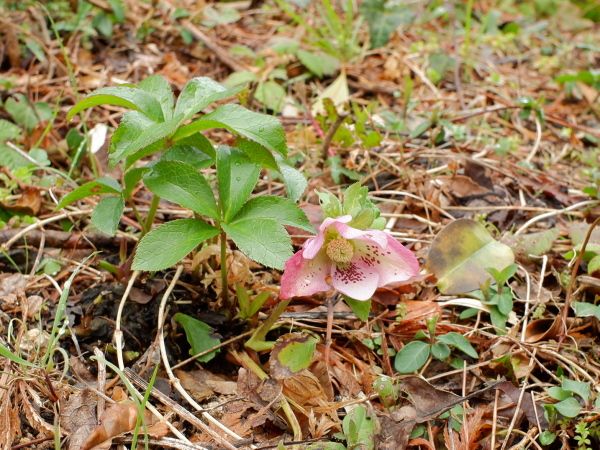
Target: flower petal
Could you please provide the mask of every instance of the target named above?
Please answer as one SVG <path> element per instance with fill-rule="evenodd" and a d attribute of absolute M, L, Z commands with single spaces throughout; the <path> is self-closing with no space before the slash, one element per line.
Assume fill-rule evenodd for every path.
<path fill-rule="evenodd" d="M 322 253 L 315 258 L 311 259 L 307 259 L 303 257 L 303 249 L 297 252 L 286 262 L 281 280 L 280 299 L 288 299 L 297 296 L 308 296 L 318 292 L 327 291 L 330 287 L 326 280 L 330 270 L 330 264 L 326 256 Z"/>
<path fill-rule="evenodd" d="M 365 301 L 370 299 L 378 286 L 379 278 L 378 272 L 372 267 L 368 266 L 359 261 L 349 263 L 346 267 L 341 268 L 334 265 L 331 271 L 333 287 L 340 292 L 345 295 L 356 300 L 361 300 Z"/>
<path fill-rule="evenodd" d="M 363 230 L 351 227 L 342 222 L 335 222 L 333 225 L 343 238 L 350 240 L 373 241 L 383 248 L 387 247 L 387 238 L 388 234 L 384 231 L 371 229 Z"/>
<path fill-rule="evenodd" d="M 335 218 L 326 218 L 319 227 L 318 234 L 314 237 L 309 239 L 304 243 L 303 250 L 303 257 L 307 259 L 313 259 L 319 252 L 323 245 L 325 238 L 325 233 L 328 228 L 333 225 L 335 226 L 338 224 L 342 226 L 347 226 L 343 224 L 350 222 L 353 216 L 347 215 Z"/>
<path fill-rule="evenodd" d="M 376 240 L 359 242 L 355 241 L 355 260 L 359 260 L 365 266 L 377 272 L 379 276 L 378 287 L 394 282 L 400 282 L 405 281 L 417 275 L 419 271 L 419 266 L 418 261 L 413 253 L 397 241 L 390 235 L 386 233 L 386 243 L 385 247 L 380 246 Z"/>

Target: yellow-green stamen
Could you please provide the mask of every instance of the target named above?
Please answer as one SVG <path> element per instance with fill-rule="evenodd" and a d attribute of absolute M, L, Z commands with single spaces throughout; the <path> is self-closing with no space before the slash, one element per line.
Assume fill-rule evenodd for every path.
<path fill-rule="evenodd" d="M 352 259 L 354 254 L 354 248 L 351 242 L 343 238 L 337 238 L 332 240 L 327 244 L 326 249 L 326 253 L 329 258 L 334 262 L 340 264 L 345 264 L 349 263 Z"/>

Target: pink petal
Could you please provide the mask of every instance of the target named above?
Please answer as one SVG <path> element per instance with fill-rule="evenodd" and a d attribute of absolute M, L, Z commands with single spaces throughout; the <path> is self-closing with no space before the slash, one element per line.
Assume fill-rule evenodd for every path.
<path fill-rule="evenodd" d="M 330 264 L 325 254 L 323 253 L 312 259 L 307 259 L 303 257 L 303 249 L 297 252 L 286 262 L 281 280 L 280 299 L 288 299 L 297 296 L 308 296 L 318 292 L 327 291 L 330 287 L 326 280 L 330 270 Z"/>
<path fill-rule="evenodd" d="M 319 227 L 318 235 L 306 241 L 303 247 L 303 256 L 307 259 L 313 259 L 319 252 L 323 245 L 325 237 L 325 233 L 328 228 L 333 225 L 335 226 L 338 224 L 342 226 L 346 223 L 352 221 L 352 216 L 348 215 L 335 218 L 326 218 Z"/>
<path fill-rule="evenodd" d="M 378 287 L 394 282 L 400 282 L 405 281 L 417 275 L 419 271 L 419 266 L 418 261 L 414 254 L 390 235 L 386 233 L 386 244 L 383 248 L 374 240 L 369 242 L 365 241 L 358 243 L 355 240 L 355 260 L 358 259 L 366 266 L 377 272 L 379 276 Z"/>
<path fill-rule="evenodd" d="M 375 269 L 364 264 L 360 261 L 350 263 L 344 268 L 339 268 L 334 265 L 332 268 L 332 284 L 335 289 L 349 297 L 357 300 L 361 300 L 365 301 L 371 298 L 378 286 L 379 278 L 379 274 Z"/>

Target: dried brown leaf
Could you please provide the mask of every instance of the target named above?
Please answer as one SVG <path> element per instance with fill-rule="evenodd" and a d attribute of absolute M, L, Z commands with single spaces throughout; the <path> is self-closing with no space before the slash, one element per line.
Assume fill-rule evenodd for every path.
<path fill-rule="evenodd" d="M 107 441 L 109 445 L 113 438 L 123 433 L 133 430 L 136 423 L 138 412 L 137 406 L 133 402 L 127 401 L 122 403 L 115 403 L 105 410 L 100 419 L 100 424 L 96 427 L 93 430 L 82 444 L 79 450 L 98 450 L 98 446 L 104 446 Z"/>

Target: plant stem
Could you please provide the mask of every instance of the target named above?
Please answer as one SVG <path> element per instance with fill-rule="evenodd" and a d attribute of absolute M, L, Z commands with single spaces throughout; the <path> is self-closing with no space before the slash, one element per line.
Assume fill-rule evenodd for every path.
<path fill-rule="evenodd" d="M 220 237 L 221 263 L 222 299 L 224 306 L 229 306 L 228 278 L 227 267 L 227 237 L 225 232 L 221 230 Z"/>
<path fill-rule="evenodd" d="M 147 215 L 146 220 L 142 227 L 142 237 L 150 231 L 160 201 L 160 197 L 154 194 L 152 198 L 149 210 Z"/>

